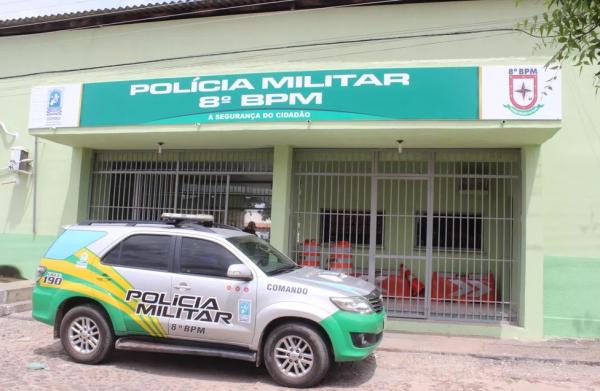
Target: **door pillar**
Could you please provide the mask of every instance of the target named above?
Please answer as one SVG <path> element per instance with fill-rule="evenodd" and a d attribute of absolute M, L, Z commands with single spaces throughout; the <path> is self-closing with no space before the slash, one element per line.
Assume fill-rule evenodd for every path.
<path fill-rule="evenodd" d="M 289 230 L 290 202 L 292 178 L 293 148 L 286 145 L 274 146 L 273 165 L 273 180 L 272 195 L 271 218 L 271 232 L 270 243 L 276 248 L 284 253 L 289 255 Z"/>

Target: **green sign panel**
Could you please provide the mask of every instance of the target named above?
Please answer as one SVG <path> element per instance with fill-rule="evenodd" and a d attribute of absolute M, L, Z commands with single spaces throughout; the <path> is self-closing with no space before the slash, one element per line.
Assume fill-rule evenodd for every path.
<path fill-rule="evenodd" d="M 396 120 L 477 120 L 479 113 L 479 80 L 477 67 L 446 67 L 442 68 L 400 68 L 339 70 L 226 75 L 209 75 L 193 77 L 124 81 L 84 84 L 80 122 L 80 126 L 109 126 L 202 123 L 295 121 Z"/>

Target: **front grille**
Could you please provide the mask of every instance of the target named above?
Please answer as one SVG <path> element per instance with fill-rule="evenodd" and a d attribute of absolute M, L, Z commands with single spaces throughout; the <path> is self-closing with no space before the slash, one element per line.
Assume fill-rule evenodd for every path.
<path fill-rule="evenodd" d="M 383 310 L 383 303 L 380 292 L 377 288 L 367 295 L 365 297 L 369 302 L 371 306 L 376 313 L 381 313 Z"/>

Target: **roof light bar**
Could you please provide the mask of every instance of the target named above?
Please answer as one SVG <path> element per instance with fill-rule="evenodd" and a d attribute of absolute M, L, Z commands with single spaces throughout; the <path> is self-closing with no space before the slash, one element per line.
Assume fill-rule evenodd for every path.
<path fill-rule="evenodd" d="M 174 220 L 187 221 L 210 222 L 214 222 L 214 216 L 205 214 L 191 214 L 169 213 L 162 213 L 161 218 L 163 220 Z"/>

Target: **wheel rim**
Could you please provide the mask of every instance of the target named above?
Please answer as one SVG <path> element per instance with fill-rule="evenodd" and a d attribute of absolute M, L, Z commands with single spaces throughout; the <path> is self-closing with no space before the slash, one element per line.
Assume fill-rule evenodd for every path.
<path fill-rule="evenodd" d="M 298 336 L 287 336 L 282 338 L 276 343 L 274 353 L 275 361 L 280 371 L 287 376 L 292 377 L 298 377 L 307 374 L 313 366 L 314 360 L 313 352 L 308 342 L 304 339 Z"/>
<path fill-rule="evenodd" d="M 71 324 L 69 328 L 69 341 L 72 347 L 79 353 L 88 354 L 95 352 L 99 345 L 100 337 L 100 331 L 98 326 L 90 317 L 77 317 Z"/>

